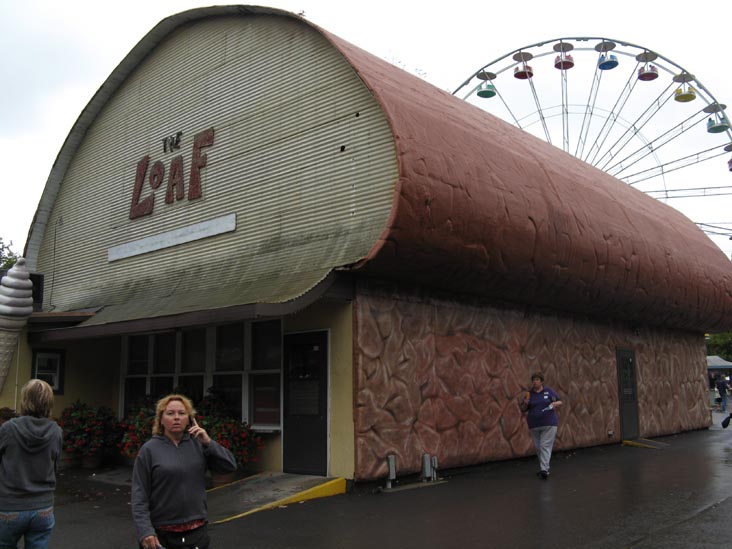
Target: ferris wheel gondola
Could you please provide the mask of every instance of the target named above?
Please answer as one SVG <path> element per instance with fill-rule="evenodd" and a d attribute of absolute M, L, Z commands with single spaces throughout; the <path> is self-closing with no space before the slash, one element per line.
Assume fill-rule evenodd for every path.
<path fill-rule="evenodd" d="M 696 180 L 708 186 L 711 178 L 729 173 L 715 159 L 732 151 L 732 127 L 725 111 L 726 105 L 719 102 L 694 74 L 651 49 L 615 39 L 585 37 L 566 37 L 528 45 L 508 53 L 481 67 L 461 84 L 453 93 L 647 193 L 665 200 L 679 196 L 709 196 L 701 185 L 696 194 L 690 193 Z M 702 164 L 706 175 L 697 175 Z M 732 158 L 726 163 L 732 172 Z M 727 184 L 732 196 L 732 181 Z M 715 189 L 727 187 L 715 184 Z"/>

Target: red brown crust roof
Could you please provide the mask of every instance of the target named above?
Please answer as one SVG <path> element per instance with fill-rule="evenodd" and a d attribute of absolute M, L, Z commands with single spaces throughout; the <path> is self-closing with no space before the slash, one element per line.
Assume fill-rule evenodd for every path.
<path fill-rule="evenodd" d="M 400 175 L 391 219 L 379 242 L 357 267 L 362 272 L 419 283 L 431 287 L 574 312 L 700 331 L 732 329 L 732 264 L 693 222 L 677 211 L 572 156 L 399 69 L 328 33 L 324 33 L 348 60 L 382 106 L 393 130 L 399 162 Z"/>

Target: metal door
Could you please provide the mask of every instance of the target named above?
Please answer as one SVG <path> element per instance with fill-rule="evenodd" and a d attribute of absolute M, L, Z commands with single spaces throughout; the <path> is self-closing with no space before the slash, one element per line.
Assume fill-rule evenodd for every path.
<path fill-rule="evenodd" d="M 328 333 L 323 331 L 285 335 L 284 341 L 284 408 L 283 431 L 283 472 L 327 476 L 327 417 L 328 395 Z"/>
<path fill-rule="evenodd" d="M 623 440 L 637 439 L 639 436 L 636 372 L 636 367 L 634 351 L 620 348 L 617 352 L 618 386 L 619 391 L 621 434 Z"/>

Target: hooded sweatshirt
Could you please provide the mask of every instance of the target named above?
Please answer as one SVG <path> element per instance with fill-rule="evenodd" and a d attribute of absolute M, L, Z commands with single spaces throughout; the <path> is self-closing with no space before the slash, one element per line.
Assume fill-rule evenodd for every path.
<path fill-rule="evenodd" d="M 57 464 L 62 450 L 62 430 L 55 422 L 47 418 L 38 418 L 30 416 L 22 416 L 5 422 L 0 427 L 0 511 L 16 511 L 41 509 L 53 506 Z"/>
<path fill-rule="evenodd" d="M 205 475 L 207 468 L 219 473 L 231 473 L 237 468 L 235 458 L 229 450 L 212 439 L 207 447 L 186 432 L 177 445 L 164 435 L 155 435 L 142 446 L 135 461 L 132 479 L 131 504 L 133 517 L 139 540 L 151 535 L 155 535 L 155 527 L 163 525 L 180 524 L 207 518 L 207 499 L 205 485 Z"/>

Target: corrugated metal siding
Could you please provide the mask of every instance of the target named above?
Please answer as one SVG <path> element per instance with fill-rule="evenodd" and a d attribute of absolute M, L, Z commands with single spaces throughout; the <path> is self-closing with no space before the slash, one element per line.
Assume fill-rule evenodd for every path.
<path fill-rule="evenodd" d="M 38 269 L 46 274 L 45 307 L 60 311 L 160 297 L 215 292 L 229 305 L 264 300 L 286 300 L 301 294 L 336 266 L 354 262 L 365 256 L 383 229 L 390 210 L 398 174 L 392 134 L 376 102 L 340 54 L 315 30 L 294 20 L 273 16 L 207 19 L 177 31 L 155 49 L 113 96 L 91 127 L 70 166 L 54 206 L 39 254 Z M 237 231 L 111 263 L 107 263 L 107 248 L 230 213 L 237 213 Z M 215 131 L 214 145 L 203 150 L 209 162 L 202 172 L 203 197 L 195 201 L 163 202 L 171 158 L 183 154 L 186 192 L 189 183 L 193 137 L 211 126 Z M 165 164 L 166 178 L 156 193 L 154 214 L 134 220 L 128 220 L 137 163 L 146 155 Z M 183 130 L 181 149 L 164 155 L 162 138 Z M 188 299 L 185 308 L 194 309 L 201 304 Z M 267 290 L 266 280 L 279 281 Z M 143 197 L 151 191 L 146 182 Z M 223 301 L 211 295 L 208 302 Z"/>

